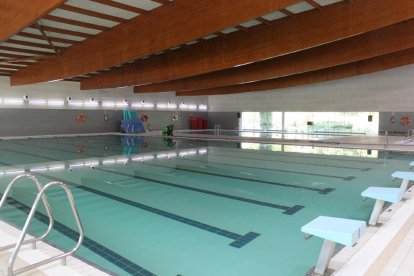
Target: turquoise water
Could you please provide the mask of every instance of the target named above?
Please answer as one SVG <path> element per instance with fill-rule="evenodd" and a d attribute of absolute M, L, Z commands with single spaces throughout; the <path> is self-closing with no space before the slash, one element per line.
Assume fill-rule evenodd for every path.
<path fill-rule="evenodd" d="M 76 255 L 114 274 L 121 275 L 221 275 L 225 276 L 278 275 L 303 275 L 315 264 L 322 242 L 319 238 L 305 240 L 300 230 L 301 226 L 320 215 L 368 220 L 374 201 L 362 201 L 360 193 L 369 186 L 396 187 L 400 184 L 389 176 L 396 170 L 408 170 L 409 155 L 374 151 L 293 146 L 263 145 L 253 150 L 245 144 L 188 140 L 165 140 L 158 138 L 123 138 L 119 136 L 95 136 L 91 137 L 37 139 L 0 141 L 0 184 L 2 189 L 16 175 L 24 171 L 30 171 L 44 183 L 57 179 L 68 184 L 73 193 L 85 231 L 86 240 Z M 53 188 L 47 193 L 58 222 L 48 241 L 62 248 L 70 248 L 76 241 L 75 227 L 63 191 Z M 1 218 L 17 226 L 22 225 L 35 195 L 32 185 L 27 180 L 15 186 L 8 205 L 0 213 Z M 39 233 L 46 228 L 47 221 L 40 210 L 29 232 Z"/>

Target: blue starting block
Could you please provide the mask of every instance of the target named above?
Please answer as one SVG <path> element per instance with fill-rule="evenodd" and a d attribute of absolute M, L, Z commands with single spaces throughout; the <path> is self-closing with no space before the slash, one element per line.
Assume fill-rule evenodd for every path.
<path fill-rule="evenodd" d="M 396 171 L 391 175 L 394 178 L 402 179 L 402 182 L 400 187 L 404 189 L 404 193 L 407 188 L 409 183 L 409 181 L 414 181 L 414 172 Z M 410 164 L 411 166 L 411 163 Z"/>
<path fill-rule="evenodd" d="M 379 217 L 383 209 L 384 201 L 394 203 L 400 202 L 404 194 L 405 190 L 404 188 L 395 188 L 373 187 L 369 187 L 361 193 L 361 196 L 365 198 L 372 198 L 376 200 L 369 222 L 370 225 L 376 225 Z"/>
<path fill-rule="evenodd" d="M 352 246 L 356 244 L 360 238 L 365 233 L 366 227 L 366 222 L 364 221 L 322 216 L 320 216 L 303 226 L 302 226 L 301 230 L 305 235 L 305 239 L 308 239 L 313 236 L 318 236 L 324 240 L 317 263 L 315 266 L 314 273 L 323 275 L 332 257 L 336 242 L 348 246 Z"/>

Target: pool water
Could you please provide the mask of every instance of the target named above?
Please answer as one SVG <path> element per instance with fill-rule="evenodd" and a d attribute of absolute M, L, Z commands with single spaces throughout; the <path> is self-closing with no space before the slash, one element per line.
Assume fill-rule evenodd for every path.
<path fill-rule="evenodd" d="M 232 136 L 239 137 L 264 138 L 267 139 L 271 138 L 275 139 L 294 140 L 324 140 L 328 139 L 341 137 L 355 135 L 363 135 L 363 133 L 356 133 L 334 132 L 295 132 L 276 130 L 271 131 L 249 130 L 220 130 L 202 130 L 180 131 L 176 131 L 176 134 L 180 136 L 186 136 L 186 134 L 197 135 L 212 135 L 226 137 L 224 136 L 234 137 Z"/>
<path fill-rule="evenodd" d="M 299 228 L 319 215 L 368 220 L 373 206 L 373 200 L 362 201 L 360 193 L 369 186 L 396 187 L 400 184 L 389 176 L 396 170 L 407 170 L 410 156 L 376 151 L 285 146 L 247 149 L 238 143 L 175 139 L 110 136 L 92 136 L 88 137 L 14 140 L 0 141 L 0 183 L 2 191 L 13 177 L 25 171 L 35 174 L 44 183 L 54 180 L 66 182 L 72 190 L 84 229 L 86 238 L 77 256 L 115 275 L 218 275 L 229 276 L 303 275 L 315 264 L 322 242 L 319 238 L 305 239 Z M 58 223 L 47 241 L 54 245 L 67 250 L 77 242 L 76 228 L 63 191 L 53 187 L 47 194 Z M 30 181 L 23 181 L 13 188 L 8 204 L 0 213 L 2 219 L 19 227 L 23 224 L 35 196 L 35 189 Z M 47 228 L 47 219 L 40 207 L 29 233 L 38 234 Z"/>

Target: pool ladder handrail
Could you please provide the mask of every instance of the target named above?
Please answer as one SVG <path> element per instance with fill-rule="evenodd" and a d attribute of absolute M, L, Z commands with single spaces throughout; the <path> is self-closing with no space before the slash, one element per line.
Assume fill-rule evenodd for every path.
<path fill-rule="evenodd" d="M 49 234 L 53 227 L 54 223 L 54 222 L 51 210 L 48 202 L 46 196 L 42 195 L 42 200 L 48 216 L 49 218 L 49 223 L 48 227 L 46 231 L 43 235 L 26 240 L 21 243 L 24 244 L 32 243 L 32 248 L 35 249 L 36 247 L 36 242 L 40 240 L 43 240 Z M 0 201 L 0 211 L 3 206 L 13 185 L 19 180 L 26 178 L 32 180 L 35 184 L 39 192 L 41 191 L 42 187 L 42 186 L 36 177 L 32 175 L 26 173 L 21 175 L 17 176 L 11 180 L 7 186 L 3 195 Z M 0 251 L 2 251 L 15 247 L 17 243 L 13 243 L 15 244 L 12 244 L 0 247 Z"/>
<path fill-rule="evenodd" d="M 66 265 L 66 257 L 71 255 L 78 250 L 82 243 L 84 236 L 83 228 L 81 223 L 79 217 L 71 191 L 63 182 L 53 181 L 48 183 L 40 189 L 35 199 L 30 212 L 25 223 L 17 243 L 15 244 L 15 248 L 8 262 L 8 271 L 7 275 L 10 276 L 16 275 L 30 270 L 43 265 L 62 258 L 62 265 Z M 39 238 L 27 240 L 24 240 L 31 222 L 34 216 L 40 200 L 42 200 L 47 211 L 50 221 L 48 229 L 41 237 L 43 239 L 49 234 L 53 226 L 53 216 L 45 194 L 46 190 L 53 186 L 60 186 L 65 192 L 69 201 L 72 212 L 79 231 L 79 237 L 77 242 L 73 248 L 69 251 L 41 261 L 31 264 L 14 271 L 13 268 L 15 261 L 22 245 L 31 242 L 39 240 Z M 4 195 L 3 194 L 2 203 L 7 197 L 7 195 L 15 181 L 25 176 L 33 180 L 36 184 L 40 184 L 36 177 L 29 174 L 25 174 L 15 178 L 8 186 Z"/>

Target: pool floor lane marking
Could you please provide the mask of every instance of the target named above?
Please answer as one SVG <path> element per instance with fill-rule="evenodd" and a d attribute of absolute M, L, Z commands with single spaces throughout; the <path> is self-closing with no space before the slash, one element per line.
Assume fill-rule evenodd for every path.
<path fill-rule="evenodd" d="M 214 162 L 189 158 L 181 158 L 183 159 L 178 159 L 176 160 L 185 161 L 198 162 L 214 164 L 224 165 L 236 167 L 240 167 L 247 168 L 263 170 L 272 171 L 282 172 L 296 174 L 308 175 L 315 176 L 340 179 L 346 181 L 354 180 L 355 176 L 349 176 L 345 177 L 332 175 L 320 174 L 303 172 L 293 171 L 281 169 L 275 169 L 259 167 L 255 167 L 244 165 L 237 164 L 233 164 L 221 162 Z M 249 175 L 249 173 L 245 173 L 241 172 L 243 174 Z"/>
<path fill-rule="evenodd" d="M 244 159 L 255 160 L 270 162 L 281 163 L 296 164 L 312 166 L 327 167 L 335 168 L 346 169 L 362 171 L 368 171 L 372 169 L 373 168 L 360 168 L 341 166 L 329 165 L 315 164 L 298 162 L 281 160 L 272 160 L 256 158 L 247 157 L 243 156 L 242 158 Z M 242 157 L 238 157 L 233 155 L 219 154 L 214 153 L 211 155 L 215 156 L 219 156 L 237 159 Z"/>
<path fill-rule="evenodd" d="M 283 183 L 263 180 L 247 178 L 217 173 L 203 171 L 185 167 L 184 166 L 180 167 L 181 166 L 173 167 L 165 166 L 157 164 L 153 164 L 148 162 L 143 162 L 143 164 L 151 166 L 167 168 L 170 169 L 203 174 L 222 177 L 227 178 L 235 179 L 239 180 L 255 182 L 270 185 L 300 189 L 304 189 L 317 192 L 320 194 L 327 194 L 335 190 L 336 189 L 330 188 L 321 189 L 309 187 L 297 185 Z"/>
<path fill-rule="evenodd" d="M 105 247 L 100 244 L 85 236 L 83 241 L 82 246 L 90 250 L 96 254 L 122 269 L 126 272 L 132 275 L 147 276 L 155 276 L 155 274 L 149 271 L 129 260 L 125 258 L 113 251 Z M 77 241 L 79 233 L 75 231 L 63 224 L 55 220 L 53 229 L 74 241 Z M 30 207 L 10 197 L 7 198 L 7 203 L 23 212 L 23 213 L 30 214 Z M 50 224 L 49 223 L 49 218 L 45 215 L 37 211 L 34 216 L 36 219 L 46 225 Z M 83 259 L 83 257 L 77 256 Z M 46 241 L 49 243 L 51 241 Z"/>
<path fill-rule="evenodd" d="M 41 176 L 49 179 L 55 181 L 60 181 L 71 186 L 102 196 L 125 204 L 138 208 L 142 210 L 150 212 L 154 214 L 162 216 L 166 218 L 174 220 L 178 222 L 192 226 L 205 231 L 232 239 L 235 241 L 241 241 L 234 245 L 233 242 L 228 245 L 235 247 L 240 248 L 260 235 L 260 234 L 253 232 L 249 232 L 244 235 L 242 235 L 213 226 L 194 220 L 181 216 L 159 209 L 146 205 L 117 196 L 108 193 L 84 186 L 83 184 L 78 184 L 65 180 L 42 173 L 32 173 L 35 175 Z"/>
<path fill-rule="evenodd" d="M 100 168 L 95 168 L 95 170 L 103 171 L 109 173 L 120 175 L 132 178 L 137 179 L 143 180 L 159 184 L 192 191 L 211 195 L 215 196 L 222 197 L 234 200 L 241 201 L 253 204 L 284 210 L 283 214 L 291 215 L 305 207 L 300 205 L 295 205 L 291 207 L 277 204 L 260 201 L 252 199 L 245 198 L 211 191 L 182 185 L 176 184 L 169 182 L 163 181 L 141 176 L 135 174 L 133 175 L 121 172 L 114 171 Z"/>
<path fill-rule="evenodd" d="M 141 209 L 185 224 L 219 235 L 224 236 L 239 242 L 237 244 L 233 242 L 229 245 L 238 248 L 242 247 L 260 235 L 260 234 L 254 232 L 250 232 L 244 235 L 237 234 L 223 229 L 200 222 L 190 219 L 165 211 L 152 207 L 136 202 L 120 197 L 87 187 L 81 184 L 77 184 L 66 180 L 55 177 L 42 173 L 36 172 L 31 173 L 37 176 L 41 176 L 45 178 L 49 179 L 53 181 L 59 181 L 71 186 L 120 202 Z M 0 164 L 10 166 L 14 166 L 1 161 Z M 293 206 L 291 212 L 296 213 L 295 208 L 294 210 Z M 289 210 L 285 211 L 288 212 Z"/>

